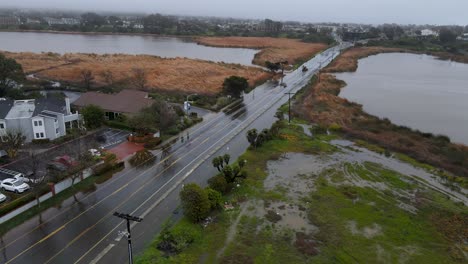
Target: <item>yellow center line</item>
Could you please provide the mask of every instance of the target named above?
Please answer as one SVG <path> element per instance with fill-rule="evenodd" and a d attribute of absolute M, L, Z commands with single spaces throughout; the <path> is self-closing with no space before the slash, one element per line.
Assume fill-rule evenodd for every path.
<path fill-rule="evenodd" d="M 126 187 L 132 182 L 138 179 L 138 177 L 135 177 L 126 184 L 115 191 L 111 194 L 105 197 L 99 202 L 95 204 L 72 219 L 67 222 L 63 225 L 52 232 L 48 235 L 29 247 L 18 254 L 13 258 L 6 262 L 5 264 L 9 263 L 24 254 L 31 249 L 41 243 L 42 243 L 52 237 L 67 226 L 69 224 L 77 219 L 106 200 L 113 195 L 121 191 Z M 159 176 L 173 166 L 175 163 L 188 155 L 198 147 L 209 140 L 211 138 L 209 137 L 204 140 L 204 141 L 172 163 L 165 169 L 159 173 L 155 177 L 150 180 L 151 181 L 155 180 Z M 176 154 L 178 150 L 182 150 L 179 147 L 175 152 L 171 154 L 163 160 L 158 163 L 150 168 L 139 174 L 139 176 L 147 172 L 151 169 L 165 161 Z M 131 197 L 142 189 L 146 184 L 141 186 L 138 190 L 134 192 L 125 200 L 112 210 L 113 211 L 120 206 L 125 202 Z M 109 215 L 107 215 L 99 221 L 90 228 L 91 229 L 99 223 Z M 51 259 L 67 248 L 70 244 L 70 243 L 53 257 Z M 1 248 L 3 249 L 14 243 L 18 239 Z M 230 123 L 229 121 L 222 129 L 226 128 Z M 28 233 L 28 234 L 39 228 L 39 226 L 34 229 Z M 212 128 L 214 128 L 218 126 L 223 123 L 219 123 Z M 260 104 L 261 100 L 260 102 L 254 103 L 254 105 Z M 202 126 L 195 131 L 198 131 Z M 202 135 L 196 137 L 197 139 Z M 130 169 L 128 173 L 132 172 Z M 221 132 L 220 130 L 215 133 Z M 72 240 L 76 242 L 76 239 Z M 85 233 L 89 230 L 87 229 Z M 217 120 L 213 119 L 212 121 Z M 266 97 L 262 98 L 265 99 Z"/>

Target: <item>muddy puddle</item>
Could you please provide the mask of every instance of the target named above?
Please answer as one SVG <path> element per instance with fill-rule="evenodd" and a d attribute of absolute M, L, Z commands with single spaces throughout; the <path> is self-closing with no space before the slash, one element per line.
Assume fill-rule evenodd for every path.
<path fill-rule="evenodd" d="M 414 190 L 408 190 L 395 188 L 380 179 L 378 175 L 373 175 L 370 169 L 367 176 L 368 180 L 363 178 L 353 171 L 371 164 L 397 172 L 400 180 L 409 184 L 414 184 L 435 190 L 448 196 L 453 200 L 462 202 L 468 206 L 467 190 L 462 188 L 458 190 L 454 190 L 444 185 L 444 179 L 423 169 L 415 167 L 394 158 L 385 156 L 354 145 L 354 142 L 343 140 L 336 140 L 331 143 L 341 149 L 337 153 L 325 156 L 311 155 L 307 155 L 300 153 L 286 153 L 278 161 L 269 161 L 267 166 L 269 174 L 268 178 L 264 182 L 264 186 L 267 191 L 273 191 L 283 193 L 289 199 L 294 201 L 314 190 L 314 181 L 318 175 L 322 174 L 327 177 L 330 183 L 338 185 L 343 184 L 372 188 L 384 194 L 385 191 L 390 192 L 394 196 L 401 201 L 400 208 L 413 213 L 415 212 L 415 208 L 406 202 L 416 199 L 418 189 Z M 333 173 L 322 173 L 328 169 L 333 169 Z"/>
<path fill-rule="evenodd" d="M 267 202 L 260 200 L 253 200 L 246 203 L 245 206 L 244 214 L 251 217 L 257 217 L 260 219 L 265 219 L 262 225 L 259 225 L 257 231 L 260 231 L 265 225 L 273 225 L 277 228 L 282 229 L 288 229 L 297 232 L 303 232 L 309 234 L 315 234 L 319 229 L 308 220 L 307 215 L 306 208 L 301 205 L 299 205 L 295 202 L 288 203 L 284 202 Z"/>

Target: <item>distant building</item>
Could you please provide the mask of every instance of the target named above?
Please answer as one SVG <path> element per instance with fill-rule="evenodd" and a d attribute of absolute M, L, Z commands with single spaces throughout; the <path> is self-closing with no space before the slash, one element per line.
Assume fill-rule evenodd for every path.
<path fill-rule="evenodd" d="M 424 37 L 437 37 L 439 35 L 438 32 L 435 31 L 430 29 L 424 29 L 422 30 L 421 31 L 421 36 Z"/>
<path fill-rule="evenodd" d="M 27 18 L 26 23 L 27 24 L 39 24 L 42 22 L 39 20 Z"/>
<path fill-rule="evenodd" d="M 5 25 L 9 26 L 10 25 L 20 25 L 20 19 L 18 17 L 8 16 L 0 16 L 0 25 Z"/>
<path fill-rule="evenodd" d="M 463 34 L 459 37 L 459 40 L 468 41 L 468 33 L 465 33 Z"/>
<path fill-rule="evenodd" d="M 35 139 L 48 139 L 52 140 L 60 137 L 66 135 L 66 128 L 77 127 L 79 123 L 80 116 L 78 112 L 72 113 L 70 109 L 70 105 L 68 97 L 64 99 L 58 98 L 48 98 L 21 100 L 13 100 L 5 98 L 0 98 L 0 137 L 4 136 L 8 130 L 20 130 L 26 137 L 26 142 L 30 142 Z"/>
<path fill-rule="evenodd" d="M 129 116 L 131 116 L 139 112 L 143 108 L 151 105 L 154 101 L 148 97 L 148 93 L 140 91 L 132 90 L 123 90 L 116 94 L 108 94 L 96 92 L 87 92 L 81 95 L 73 104 L 76 108 L 81 108 L 85 107 L 89 105 L 94 105 L 98 106 L 103 109 L 108 120 L 112 120 L 122 114 Z"/>
<path fill-rule="evenodd" d="M 80 20 L 75 18 L 57 18 L 45 17 L 44 19 L 48 24 L 49 26 L 56 25 L 78 25 L 80 24 Z"/>

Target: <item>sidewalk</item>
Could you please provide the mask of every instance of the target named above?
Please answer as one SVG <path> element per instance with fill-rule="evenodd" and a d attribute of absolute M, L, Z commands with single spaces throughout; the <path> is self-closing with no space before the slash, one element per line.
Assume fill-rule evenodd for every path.
<path fill-rule="evenodd" d="M 34 200 L 20 207 L 1 217 L 0 218 L 0 224 L 2 224 L 20 214 L 37 205 L 37 200 Z M 68 178 L 56 184 L 55 185 L 55 193 L 56 195 L 61 192 L 72 186 L 72 179 Z M 43 202 L 53 197 L 52 192 L 48 192 L 40 197 L 38 201 Z M 94 166 L 92 167 L 84 170 L 83 173 L 83 180 L 91 176 L 92 174 L 92 169 Z M 76 178 L 74 184 L 76 184 L 82 181 L 82 179 L 78 178 Z"/>

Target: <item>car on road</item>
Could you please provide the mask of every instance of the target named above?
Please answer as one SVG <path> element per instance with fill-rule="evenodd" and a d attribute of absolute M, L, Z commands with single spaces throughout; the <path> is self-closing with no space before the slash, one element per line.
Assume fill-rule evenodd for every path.
<path fill-rule="evenodd" d="M 4 194 L 0 193 L 0 203 L 5 201 L 7 198 Z"/>
<path fill-rule="evenodd" d="M 2 190 L 9 191 L 17 193 L 22 193 L 30 189 L 30 186 L 22 181 L 23 180 L 12 179 L 14 178 L 10 178 L 2 181 L 1 185 Z"/>

